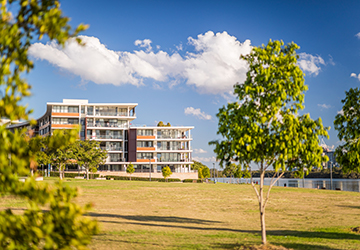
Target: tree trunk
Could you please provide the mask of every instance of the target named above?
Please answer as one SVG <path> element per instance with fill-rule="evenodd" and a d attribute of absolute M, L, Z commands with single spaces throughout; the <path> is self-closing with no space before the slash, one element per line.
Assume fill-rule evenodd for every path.
<path fill-rule="evenodd" d="M 59 177 L 61 181 L 62 179 L 62 167 L 60 163 L 59 168 Z"/>
<path fill-rule="evenodd" d="M 261 226 L 262 244 L 266 245 L 265 244 L 267 243 L 266 234 L 265 217 L 265 213 L 264 194 L 263 190 L 264 186 L 264 174 L 265 174 L 263 170 L 261 170 L 260 179 L 260 193 L 259 191 L 260 199 L 259 204 L 260 216 Z"/>
<path fill-rule="evenodd" d="M 89 180 L 89 169 L 87 167 L 86 170 L 87 180 Z"/>

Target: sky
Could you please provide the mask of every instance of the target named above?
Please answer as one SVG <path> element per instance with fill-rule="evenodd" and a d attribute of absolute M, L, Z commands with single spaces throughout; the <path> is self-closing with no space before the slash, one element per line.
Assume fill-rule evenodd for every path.
<path fill-rule="evenodd" d="M 329 132 L 330 140 L 325 139 L 326 144 L 336 147 L 340 143 L 333 125 L 336 114 L 342 109 L 341 100 L 345 98 L 345 91 L 360 85 L 360 1 L 156 1 L 122 0 L 101 2 L 99 1 L 61 1 L 61 7 L 65 15 L 71 18 L 71 25 L 75 26 L 81 23 L 88 24 L 89 28 L 81 34 L 82 40 L 86 43 L 86 47 L 80 47 L 71 40 L 64 49 L 44 39 L 30 47 L 30 54 L 35 64 L 35 69 L 26 77 L 32 86 L 32 96 L 24 100 L 33 111 L 32 117 L 37 118 L 44 114 L 47 102 L 60 102 L 64 99 L 88 99 L 90 103 L 138 103 L 136 110 L 137 117 L 133 124 L 156 125 L 158 121 L 169 122 L 173 125 L 193 126 L 193 158 L 211 167 L 215 161 L 213 147 L 208 145 L 209 141 L 220 138 L 217 134 L 218 121 L 216 115 L 220 107 L 236 100 L 232 94 L 233 85 L 244 81 L 247 68 L 246 63 L 238 58 L 243 54 L 248 54 L 253 46 L 265 45 L 270 39 L 296 43 L 300 46 L 299 55 L 299 65 L 306 75 L 304 80 L 309 89 L 305 95 L 305 108 L 301 113 L 309 113 L 313 120 L 321 117 L 324 125 L 332 127 Z"/>

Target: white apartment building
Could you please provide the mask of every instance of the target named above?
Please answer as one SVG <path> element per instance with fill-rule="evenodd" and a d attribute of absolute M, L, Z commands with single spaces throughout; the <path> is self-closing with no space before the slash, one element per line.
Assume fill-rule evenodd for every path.
<path fill-rule="evenodd" d="M 168 127 L 146 126 L 135 126 L 131 124 L 136 117 L 135 109 L 138 103 L 88 103 L 88 100 L 64 99 L 62 103 L 52 102 L 47 103 L 46 113 L 37 120 L 37 126 L 31 128 L 34 134 L 45 136 L 51 135 L 55 129 L 70 129 L 79 124 L 81 128 L 79 134 L 81 140 L 89 139 L 99 141 L 100 147 L 108 152 L 108 156 L 105 165 L 99 166 L 98 170 L 104 172 L 125 172 L 128 164 L 130 163 L 134 164 L 135 172 L 156 172 L 160 172 L 163 166 L 169 166 L 173 173 L 192 173 L 190 165 L 193 164 L 191 143 L 192 141 L 191 130 L 195 127 L 189 126 L 174 126 Z M 29 127 L 29 122 L 11 125 L 7 128 L 12 129 L 24 127 Z"/>

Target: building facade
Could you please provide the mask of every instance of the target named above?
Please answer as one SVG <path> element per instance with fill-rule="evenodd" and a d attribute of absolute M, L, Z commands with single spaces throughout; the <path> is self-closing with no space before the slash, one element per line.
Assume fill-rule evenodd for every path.
<path fill-rule="evenodd" d="M 134 164 L 135 172 L 161 172 L 162 167 L 169 166 L 173 173 L 191 173 L 192 151 L 191 144 L 192 140 L 191 131 L 194 127 L 190 126 L 175 126 L 168 127 L 146 126 L 135 126 L 131 124 L 136 117 L 135 109 L 138 103 L 88 103 L 88 100 L 63 99 L 63 103 L 48 102 L 45 114 L 37 120 L 37 124 L 31 127 L 28 122 L 7 126 L 11 130 L 27 127 L 31 135 L 51 136 L 56 129 L 70 129 L 80 125 L 80 129 L 79 136 L 81 140 L 89 139 L 99 141 L 101 148 L 107 151 L 108 155 L 104 165 L 99 166 L 99 171 L 108 172 L 125 172 L 128 164 L 130 163 Z"/>

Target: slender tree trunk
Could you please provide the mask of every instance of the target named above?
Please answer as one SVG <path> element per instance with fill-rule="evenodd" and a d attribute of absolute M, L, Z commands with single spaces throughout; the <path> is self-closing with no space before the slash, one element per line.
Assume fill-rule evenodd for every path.
<path fill-rule="evenodd" d="M 61 181 L 62 179 L 62 166 L 60 163 L 59 168 L 59 177 Z"/>
<path fill-rule="evenodd" d="M 261 167 L 260 182 L 260 189 L 259 196 L 260 194 L 259 203 L 260 216 L 261 226 L 262 244 L 266 245 L 265 244 L 267 243 L 266 234 L 265 217 L 265 213 L 264 194 L 264 189 L 263 191 L 264 185 L 264 174 L 263 166 Z"/>

